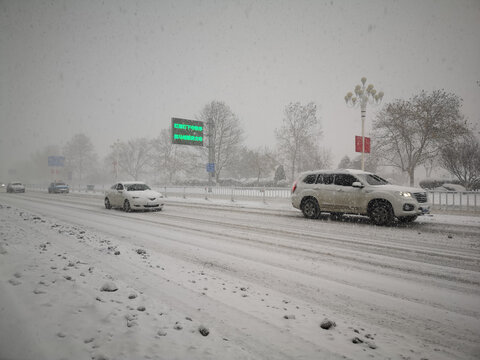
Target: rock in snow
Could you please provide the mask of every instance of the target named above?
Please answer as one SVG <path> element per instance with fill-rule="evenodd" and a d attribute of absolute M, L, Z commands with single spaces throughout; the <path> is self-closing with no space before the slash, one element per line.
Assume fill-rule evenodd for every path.
<path fill-rule="evenodd" d="M 208 336 L 209 334 L 209 329 L 204 326 L 200 326 L 199 329 L 200 334 L 204 336 Z"/>
<path fill-rule="evenodd" d="M 328 319 L 325 319 L 321 322 L 320 327 L 323 329 L 327 330 L 331 329 L 331 328 L 336 326 L 335 322 L 332 321 Z"/>
<path fill-rule="evenodd" d="M 118 289 L 118 287 L 112 282 L 106 282 L 100 289 L 100 291 L 111 292 L 117 291 Z"/>

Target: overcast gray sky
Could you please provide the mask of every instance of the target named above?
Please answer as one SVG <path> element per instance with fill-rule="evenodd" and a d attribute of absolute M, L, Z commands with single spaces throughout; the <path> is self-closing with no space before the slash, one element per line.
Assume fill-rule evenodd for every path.
<path fill-rule="evenodd" d="M 170 125 L 171 117 L 195 118 L 209 101 L 218 100 L 226 102 L 243 123 L 247 146 L 274 145 L 274 129 L 281 126 L 284 108 L 290 102 L 316 102 L 324 133 L 320 142 L 333 150 L 336 165 L 343 155 L 354 156 L 354 136 L 360 134 L 360 110 L 346 108 L 344 97 L 364 76 L 385 94 L 384 103 L 399 98 L 408 98 L 422 90 L 446 89 L 464 98 L 463 112 L 472 123 L 480 123 L 480 6 L 480 0 L 442 0 L 274 1 L 191 0 L 151 1 L 114 0 L 88 1 L 0 0 L 0 69 L 1 73 L 0 122 L 0 174 L 13 167 L 12 160 L 26 158 L 33 152 L 51 144 L 62 146 L 76 133 L 83 132 L 91 138 L 99 155 L 105 155 L 113 141 L 145 136 L 151 138 Z M 367 130 L 376 109 L 370 106 L 367 110 Z"/>

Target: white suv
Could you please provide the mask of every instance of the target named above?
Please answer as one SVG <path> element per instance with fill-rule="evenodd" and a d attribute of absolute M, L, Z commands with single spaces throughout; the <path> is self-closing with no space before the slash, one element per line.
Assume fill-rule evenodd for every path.
<path fill-rule="evenodd" d="M 376 225 L 386 225 L 392 223 L 395 217 L 401 222 L 413 222 L 418 216 L 430 212 L 430 206 L 427 200 L 427 194 L 423 189 L 391 185 L 385 180 L 374 174 L 358 170 L 343 170 L 327 171 L 319 170 L 302 173 L 293 185 L 291 197 L 292 205 L 302 211 L 305 217 L 313 219 L 318 218 L 321 212 L 325 211 L 336 215 L 343 214 L 357 214 L 369 216 Z"/>

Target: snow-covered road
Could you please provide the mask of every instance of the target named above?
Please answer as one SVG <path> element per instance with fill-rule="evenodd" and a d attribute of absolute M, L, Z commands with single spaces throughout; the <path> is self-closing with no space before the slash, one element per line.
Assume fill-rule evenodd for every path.
<path fill-rule="evenodd" d="M 371 359 L 479 359 L 480 352 L 480 217 L 469 216 L 435 215 L 421 218 L 413 224 L 390 227 L 375 227 L 364 218 L 352 217 L 339 221 L 325 216 L 315 221 L 304 219 L 301 213 L 285 205 L 258 206 L 249 204 L 230 206 L 214 201 L 176 201 L 168 199 L 164 211 L 151 213 L 128 213 L 103 208 L 102 197 L 74 194 L 62 195 L 28 192 L 24 194 L 0 194 L 0 359 Z M 336 324 L 327 330 L 319 326 L 326 318 Z"/>

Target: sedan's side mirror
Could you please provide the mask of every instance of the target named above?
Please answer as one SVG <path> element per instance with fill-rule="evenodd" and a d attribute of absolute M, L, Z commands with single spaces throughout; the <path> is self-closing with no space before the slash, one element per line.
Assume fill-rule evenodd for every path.
<path fill-rule="evenodd" d="M 357 188 L 362 188 L 365 186 L 360 182 L 354 182 L 352 185 L 352 187 Z"/>

